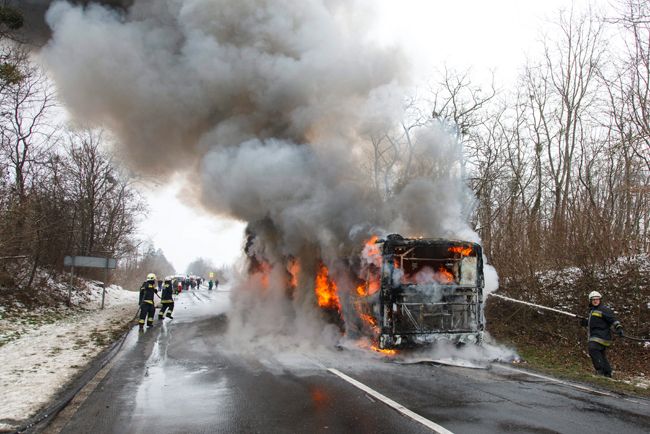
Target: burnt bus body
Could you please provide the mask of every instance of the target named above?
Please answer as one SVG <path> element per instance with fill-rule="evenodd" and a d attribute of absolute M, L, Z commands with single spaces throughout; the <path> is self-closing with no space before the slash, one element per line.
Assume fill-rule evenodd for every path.
<path fill-rule="evenodd" d="M 457 343 L 473 343 L 478 344 L 482 342 L 484 326 L 483 307 L 483 291 L 484 283 L 482 250 L 479 244 L 469 242 L 439 239 L 408 239 L 395 234 L 382 241 L 381 283 L 378 297 L 372 309 L 377 322 L 378 344 L 381 349 L 421 345 L 444 339 Z"/>

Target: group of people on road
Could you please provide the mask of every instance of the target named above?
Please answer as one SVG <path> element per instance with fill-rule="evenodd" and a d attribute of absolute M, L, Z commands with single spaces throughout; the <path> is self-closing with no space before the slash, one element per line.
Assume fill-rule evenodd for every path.
<path fill-rule="evenodd" d="M 191 289 L 200 288 L 204 279 L 198 276 L 168 276 L 163 280 L 158 280 L 154 273 L 149 273 L 140 288 L 139 303 L 140 310 L 138 323 L 140 331 L 144 330 L 144 326 L 152 327 L 154 323 L 155 313 L 155 297 L 159 297 L 161 306 L 158 315 L 158 319 L 162 321 L 166 318 L 173 319 L 174 301 L 174 295 L 180 294 L 183 290 L 187 291 Z M 208 289 L 211 290 L 218 286 L 219 281 L 211 277 L 208 283 Z"/>
<path fill-rule="evenodd" d="M 158 318 L 161 322 L 164 318 L 173 319 L 173 312 L 175 304 L 174 300 L 174 296 L 180 293 L 183 289 L 187 290 L 200 287 L 203 279 L 199 277 L 176 278 L 172 276 L 168 276 L 163 280 L 158 280 L 154 273 L 149 273 L 140 288 L 139 301 L 139 330 L 143 332 L 145 324 L 149 327 L 153 327 L 155 315 L 155 297 L 159 298 L 161 306 L 158 314 Z"/>
<path fill-rule="evenodd" d="M 161 308 L 158 315 L 159 320 L 164 320 L 165 317 L 173 319 L 172 315 L 174 307 L 174 302 L 173 295 L 174 287 L 172 279 L 168 277 L 163 281 L 158 281 L 154 273 L 149 273 L 140 288 L 139 303 L 140 309 L 138 322 L 140 331 L 144 331 L 145 322 L 148 327 L 152 327 L 154 323 L 155 311 L 155 301 L 154 297 L 158 297 L 161 302 Z M 161 295 L 158 294 L 160 288 Z"/>

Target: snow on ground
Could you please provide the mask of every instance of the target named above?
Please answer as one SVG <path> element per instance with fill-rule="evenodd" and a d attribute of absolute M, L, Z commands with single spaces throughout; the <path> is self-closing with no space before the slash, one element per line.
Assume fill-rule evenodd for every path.
<path fill-rule="evenodd" d="M 629 380 L 624 380 L 625 383 L 634 385 L 636 387 L 644 389 L 649 389 L 650 387 L 650 379 L 646 378 L 643 373 L 639 376 L 633 377 Z"/>
<path fill-rule="evenodd" d="M 106 292 L 105 309 L 100 311 L 101 290 L 98 286 L 92 285 L 82 309 L 74 311 L 48 324 L 42 324 L 30 330 L 23 328 L 13 340 L 0 347 L 0 388 L 3 392 L 3 403 L 0 407 L 0 431 L 15 428 L 18 423 L 32 416 L 51 401 L 74 377 L 85 369 L 87 364 L 121 334 L 125 324 L 134 317 L 137 311 L 138 293 L 125 290 L 116 286 L 109 286 Z"/>

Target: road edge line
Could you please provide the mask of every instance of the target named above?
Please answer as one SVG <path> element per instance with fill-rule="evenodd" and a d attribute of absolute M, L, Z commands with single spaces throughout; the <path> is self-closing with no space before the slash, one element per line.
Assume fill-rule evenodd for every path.
<path fill-rule="evenodd" d="M 380 401 L 404 415 L 434 431 L 439 434 L 453 434 L 452 432 L 430 420 L 410 410 L 402 405 L 378 392 L 362 383 L 333 368 L 328 368 L 327 370 L 361 390 L 369 394 Z"/>
<path fill-rule="evenodd" d="M 505 370 L 519 373 L 557 383 L 574 388 L 580 390 L 589 392 L 605 396 L 619 398 L 620 396 L 610 392 L 604 391 L 574 383 L 555 378 L 548 376 L 527 371 L 507 366 L 500 365 L 498 364 L 494 364 L 495 367 Z"/>

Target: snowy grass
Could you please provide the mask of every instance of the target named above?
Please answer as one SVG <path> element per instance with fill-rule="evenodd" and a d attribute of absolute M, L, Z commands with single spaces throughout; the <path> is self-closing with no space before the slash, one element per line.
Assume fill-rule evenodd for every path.
<path fill-rule="evenodd" d="M 0 430 L 12 430 L 44 407 L 102 351 L 121 335 L 137 310 L 138 293 L 125 290 L 117 286 L 109 286 L 106 291 L 105 310 L 100 310 L 102 288 L 99 282 L 77 282 L 71 307 L 66 306 L 64 302 L 67 297 L 67 285 L 48 277 L 39 293 L 44 300 L 37 298 L 36 302 L 25 303 L 16 298 L 13 303 L 3 303 L 0 322 L 0 387 L 3 391 L 3 404 L 0 408 Z"/>

